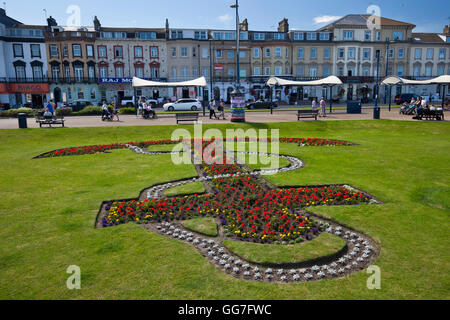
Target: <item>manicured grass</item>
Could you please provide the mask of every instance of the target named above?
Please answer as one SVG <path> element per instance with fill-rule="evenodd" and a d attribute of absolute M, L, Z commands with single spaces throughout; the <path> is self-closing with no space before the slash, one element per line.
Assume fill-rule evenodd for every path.
<path fill-rule="evenodd" d="M 193 219 L 190 219 L 182 222 L 183 226 L 184 226 L 189 229 L 205 235 L 207 236 L 214 237 L 218 236 L 217 224 L 213 218 L 197 218 Z"/>
<path fill-rule="evenodd" d="M 346 242 L 337 236 L 327 233 L 323 233 L 311 241 L 304 242 L 293 245 L 276 245 L 249 243 L 238 241 L 232 241 L 226 240 L 224 243 L 229 250 L 251 262 L 262 264 L 299 263 L 307 261 L 332 255 L 338 252 L 346 246 Z"/>
<path fill-rule="evenodd" d="M 300 147 L 290 144 L 281 144 L 280 153 L 297 156 L 305 162 L 305 169 L 268 177 L 272 182 L 282 185 L 350 184 L 378 197 L 385 204 L 371 205 L 309 208 L 309 210 L 366 233 L 378 242 L 381 248 L 381 255 L 374 263 L 381 268 L 381 290 L 368 290 L 365 284 L 369 275 L 363 271 L 344 278 L 307 283 L 277 284 L 246 282 L 227 275 L 213 266 L 192 246 L 147 231 L 138 225 L 130 224 L 112 228 L 94 229 L 94 223 L 101 201 L 137 197 L 141 190 L 155 184 L 195 176 L 196 172 L 191 165 L 173 166 L 170 155 L 147 156 L 134 154 L 126 149 L 104 154 L 32 160 L 33 156 L 63 147 L 169 138 L 176 126 L 88 128 L 0 130 L 0 239 L 0 299 L 450 299 L 450 254 L 449 250 L 450 226 L 448 199 L 450 163 L 450 127 L 448 123 L 383 121 L 329 121 L 274 124 L 205 125 L 204 129 L 212 128 L 279 129 L 281 137 L 319 137 L 352 141 L 359 145 L 351 147 Z M 82 290 L 67 290 L 67 267 L 77 264 L 81 269 Z M 194 126 L 182 126 L 192 131 Z"/>
<path fill-rule="evenodd" d="M 168 197 L 176 196 L 179 195 L 200 194 L 205 192 L 206 191 L 203 184 L 200 182 L 195 182 L 187 184 L 171 188 L 165 191 L 164 194 Z"/>

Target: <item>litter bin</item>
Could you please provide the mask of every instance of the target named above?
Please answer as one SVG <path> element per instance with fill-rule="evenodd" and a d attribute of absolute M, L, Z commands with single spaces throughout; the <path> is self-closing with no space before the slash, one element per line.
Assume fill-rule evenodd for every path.
<path fill-rule="evenodd" d="M 27 114 L 25 113 L 19 113 L 18 116 L 18 120 L 19 128 L 22 129 L 26 129 L 27 127 Z"/>
<path fill-rule="evenodd" d="M 350 114 L 361 114 L 362 112 L 362 105 L 360 101 L 348 101 L 347 104 L 347 113 Z"/>
<path fill-rule="evenodd" d="M 374 119 L 380 119 L 380 107 L 378 106 L 376 107 L 374 107 L 373 116 Z"/>

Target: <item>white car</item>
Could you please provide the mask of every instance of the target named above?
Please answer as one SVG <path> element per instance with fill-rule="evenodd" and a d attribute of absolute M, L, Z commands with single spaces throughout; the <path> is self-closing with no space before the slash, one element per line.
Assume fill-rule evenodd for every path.
<path fill-rule="evenodd" d="M 200 110 L 202 109 L 202 105 L 200 101 L 195 99 L 181 99 L 173 103 L 168 103 L 163 106 L 165 112 L 166 111 L 170 111 L 168 112 L 177 111 L 190 111 L 188 110 L 195 111 Z"/>

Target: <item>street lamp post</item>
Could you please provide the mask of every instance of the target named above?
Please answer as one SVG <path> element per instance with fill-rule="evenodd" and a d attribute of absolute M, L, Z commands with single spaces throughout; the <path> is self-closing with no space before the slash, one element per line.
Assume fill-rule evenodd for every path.
<path fill-rule="evenodd" d="M 236 9 L 236 81 L 235 90 L 231 94 L 231 122 L 245 122 L 245 99 L 243 95 L 240 90 L 240 64 L 239 66 L 240 60 L 240 32 L 239 9 L 239 2 L 240 1 L 236 0 L 235 4 L 230 7 Z"/>
<path fill-rule="evenodd" d="M 380 51 L 377 51 L 376 54 L 377 63 L 376 74 L 376 89 L 375 104 L 373 112 L 373 118 L 376 119 L 380 119 L 380 109 L 378 105 L 379 91 L 379 77 L 380 59 Z"/>

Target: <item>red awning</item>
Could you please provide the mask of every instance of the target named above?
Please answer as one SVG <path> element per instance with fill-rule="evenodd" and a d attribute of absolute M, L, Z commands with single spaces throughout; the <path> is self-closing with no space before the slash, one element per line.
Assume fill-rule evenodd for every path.
<path fill-rule="evenodd" d="M 0 83 L 0 94 L 8 94 L 8 89 L 6 83 Z"/>
<path fill-rule="evenodd" d="M 7 90 L 11 93 L 33 94 L 46 94 L 50 92 L 48 83 L 11 83 L 13 84 L 9 84 L 9 90 Z"/>

